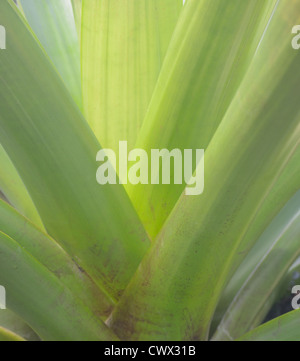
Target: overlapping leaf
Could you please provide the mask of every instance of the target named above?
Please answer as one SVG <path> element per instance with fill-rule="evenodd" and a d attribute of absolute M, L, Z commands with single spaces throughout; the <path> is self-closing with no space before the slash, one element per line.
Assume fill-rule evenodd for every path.
<path fill-rule="evenodd" d="M 162 230 L 155 244 L 142 263 L 126 291 L 111 319 L 112 328 L 123 338 L 129 339 L 172 340 L 207 339 L 211 319 L 230 270 L 235 252 L 239 244 L 261 205 L 299 145 L 300 133 L 300 109 L 297 94 L 300 79 L 298 55 L 291 46 L 289 34 L 292 27 L 297 21 L 297 15 L 300 10 L 300 2 L 283 0 L 279 3 L 254 59 L 237 93 L 213 138 L 206 153 L 205 192 L 201 197 L 182 196 Z"/>
<path fill-rule="evenodd" d="M 147 238 L 139 220 L 123 188 L 117 185 L 99 186 L 96 181 L 96 154 L 100 150 L 100 146 L 65 87 L 23 20 L 14 9 L 14 5 L 8 0 L 0 2 L 0 22 L 6 27 L 8 48 L 0 57 L 0 95 L 1 99 L 0 128 L 0 141 L 16 167 L 38 210 L 46 229 L 89 274 L 96 282 L 115 298 L 122 292 L 139 263 L 148 246 Z"/>
<path fill-rule="evenodd" d="M 4 342 L 11 341 L 25 341 L 24 339 L 12 332 L 2 327 L 0 327 L 0 341 L 6 341 Z"/>
<path fill-rule="evenodd" d="M 39 215 L 31 199 L 25 186 L 11 161 L 3 148 L 0 143 L 0 163 L 1 167 L 0 182 L 0 189 L 5 196 L 8 201 L 21 213 L 25 216 L 33 221 L 37 225 L 43 229 L 43 225 Z"/>
<path fill-rule="evenodd" d="M 71 290 L 77 298 L 82 300 L 94 313 L 96 317 L 106 319 L 112 310 L 113 304 L 112 300 L 99 290 L 97 286 L 91 280 L 88 274 L 77 265 L 53 239 L 39 230 L 30 222 L 19 214 L 9 206 L 0 200 L 0 231 L 12 238 L 24 249 L 29 253 L 58 278 L 65 287 Z"/>
<path fill-rule="evenodd" d="M 112 148 L 118 152 L 119 141 L 127 140 L 129 148 L 133 147 L 143 121 L 174 29 L 182 7 L 182 0 L 83 0 L 81 51 L 83 97 L 85 114 L 90 125 L 104 148 Z"/>
<path fill-rule="evenodd" d="M 144 149 L 150 154 L 151 149 L 166 149 L 170 151 L 174 149 L 206 149 L 242 79 L 255 53 L 263 33 L 277 1 L 262 1 L 258 0 L 242 1 L 237 0 L 227 1 L 190 0 L 185 6 L 175 32 L 155 91 L 140 134 L 136 147 Z M 171 185 L 128 185 L 127 190 L 148 232 L 154 238 L 169 215 L 184 188 L 184 184 L 180 185 L 174 185 L 174 174 L 171 180 Z"/>
<path fill-rule="evenodd" d="M 0 282 L 6 289 L 8 297 L 7 302 L 9 308 L 21 316 L 38 334 L 44 340 L 116 340 L 116 338 L 104 324 L 102 321 L 93 316 L 93 313 L 83 304 L 52 274 L 35 259 L 31 256 L 13 240 L 0 232 Z"/>
<path fill-rule="evenodd" d="M 299 79 L 299 60 L 290 43 L 290 31 L 296 22 L 300 7 L 299 0 L 263 1 L 188 0 L 183 8 L 181 0 L 62 0 L 21 0 L 27 20 L 37 36 L 33 34 L 10 0 L 0 2 L 0 23 L 6 26 L 8 48 L 0 56 L 0 141 L 5 149 L 0 155 L 0 163 L 5 171 L 0 178 L 0 190 L 19 211 L 46 229 L 65 249 L 60 248 L 55 241 L 6 204 L 0 201 L 0 267 L 0 282 L 8 291 L 8 305 L 45 340 L 115 340 L 116 336 L 102 323 L 136 271 L 108 324 L 124 340 L 206 340 L 217 304 L 221 300 L 220 315 L 224 313 L 229 301 L 236 295 L 216 335 L 216 339 L 234 339 L 261 321 L 274 299 L 274 293 L 299 251 L 299 230 L 298 195 L 273 221 L 270 227 L 256 243 L 258 238 L 287 201 L 299 189 L 300 109 L 297 95 Z M 118 150 L 119 140 L 128 140 L 129 147 L 178 149 L 207 148 L 205 160 L 205 191 L 202 196 L 189 197 L 182 193 L 184 186 L 127 186 L 127 191 L 152 238 L 161 230 L 157 239 L 137 270 L 138 266 L 149 246 L 149 240 L 122 186 L 97 186 L 95 156 L 100 147 L 96 136 L 102 145 Z M 252 331 L 241 339 L 299 339 L 298 312 L 293 312 Z M 81 107 L 78 37 L 82 47 L 82 72 L 84 111 L 95 134 L 91 131 L 77 106 Z M 0 323 L 0 340 L 19 340 L 17 333 Z M 242 273 L 231 276 L 255 242 L 255 246 L 239 269 Z M 223 289 L 231 277 L 229 285 L 221 298 Z M 49 56 L 42 50 L 37 37 Z"/>
<path fill-rule="evenodd" d="M 261 207 L 257 213 L 253 222 L 249 227 L 235 254 L 229 278 L 228 284 L 223 292 L 217 309 L 215 315 L 213 329 L 217 325 L 238 291 L 242 285 L 250 275 L 257 264 L 257 261 L 261 259 L 268 249 L 274 240 L 272 237 L 260 237 L 268 225 L 274 218 L 283 207 L 285 202 L 289 199 L 293 197 L 300 188 L 300 148 L 299 146 L 292 158 L 265 200 Z M 254 241 L 256 245 L 253 247 Z"/>
<path fill-rule="evenodd" d="M 270 296 L 280 284 L 280 280 L 283 279 L 288 270 L 300 254 L 300 190 L 274 220 L 265 232 L 259 241 L 267 251 L 262 254 L 260 259 L 261 250 L 255 250 L 256 263 L 252 262 L 252 271 L 241 287 L 235 295 L 234 299 L 225 314 L 214 337 L 214 340 L 232 340 L 240 337 L 254 327 L 254 322 L 261 313 Z"/>
<path fill-rule="evenodd" d="M 241 341 L 299 341 L 300 336 L 299 327 L 299 323 L 300 311 L 296 309 L 295 311 L 288 313 L 265 324 L 251 331 L 239 339 Z"/>
<path fill-rule="evenodd" d="M 10 331 L 28 341 L 38 341 L 40 340 L 38 336 L 34 332 L 23 320 L 11 311 L 7 309 L 5 310 L 1 310 L 0 315 L 0 326 L 5 329 Z"/>
<path fill-rule="evenodd" d="M 80 53 L 78 37 L 75 24 L 73 10 L 71 0 L 20 0 L 25 16 L 36 35 L 64 81 L 70 93 L 79 107 L 82 108 L 81 80 L 80 71 Z"/>

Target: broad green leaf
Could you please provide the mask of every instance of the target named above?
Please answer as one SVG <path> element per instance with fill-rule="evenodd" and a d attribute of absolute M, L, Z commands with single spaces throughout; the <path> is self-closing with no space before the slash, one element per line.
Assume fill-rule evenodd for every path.
<path fill-rule="evenodd" d="M 0 191 L 0 199 L 6 201 L 4 202 L 8 202 L 8 201 L 4 194 Z"/>
<path fill-rule="evenodd" d="M 234 271 L 251 249 L 253 245 L 262 233 L 266 227 L 284 206 L 287 201 L 300 189 L 300 146 L 297 150 L 287 165 L 285 169 L 274 186 L 272 188 L 258 212 L 253 222 L 250 226 L 236 253 L 236 259 L 233 265 L 233 269 Z M 249 263 L 249 269 L 252 267 Z"/>
<path fill-rule="evenodd" d="M 25 19 L 25 16 L 22 6 L 20 2 L 22 0 L 14 0 L 15 4 L 16 4 L 18 9 L 20 12 L 24 17 Z"/>
<path fill-rule="evenodd" d="M 102 292 L 98 288 L 90 278 L 88 274 L 75 263 L 56 242 L 36 228 L 33 224 L 19 214 L 8 205 L 0 200 L 0 231 L 12 238 L 24 249 L 44 266 L 52 273 L 58 277 L 60 281 L 65 287 L 69 289 L 93 311 L 95 315 L 106 319 L 112 310 L 113 302 Z"/>
<path fill-rule="evenodd" d="M 144 259 L 110 319 L 110 324 L 121 338 L 146 340 L 202 340 L 207 338 L 212 317 L 231 268 L 235 252 L 264 200 L 284 169 L 299 145 L 300 133 L 300 108 L 297 92 L 300 80 L 299 65 L 299 55 L 291 46 L 291 29 L 297 21 L 300 8 L 300 2 L 287 0 L 280 1 L 258 50 L 236 95 L 208 147 L 205 160 L 205 190 L 202 196 L 193 197 L 183 194 L 171 214 L 151 250 Z M 223 5 L 228 3 L 214 1 L 204 3 Z"/>
<path fill-rule="evenodd" d="M 83 0 L 81 51 L 83 96 L 85 116 L 104 148 L 111 148 L 118 152 L 119 141 L 128 141 L 129 150 L 133 147 L 145 115 L 174 29 L 183 6 L 181 0 Z"/>
<path fill-rule="evenodd" d="M 65 83 L 70 93 L 81 110 L 82 107 L 81 81 L 80 70 L 80 52 L 78 38 L 74 18 L 71 0 L 20 0 L 23 9 L 27 20 L 61 76 Z"/>
<path fill-rule="evenodd" d="M 6 0 L 0 2 L 0 23 L 6 27 L 8 48 L 1 53 L 0 62 L 0 141 L 19 173 L 39 213 L 47 231 L 96 282 L 116 299 L 126 286 L 149 245 L 147 236 L 122 186 L 118 185 L 99 185 L 96 181 L 97 162 L 96 155 L 101 148 L 94 135 L 51 64 L 11 2 Z M 36 77 L 36 73 L 44 75 Z"/>
<path fill-rule="evenodd" d="M 237 0 L 223 1 L 190 0 L 185 6 L 175 31 L 150 105 L 137 142 L 137 148 L 145 149 L 150 154 L 151 149 L 166 149 L 170 151 L 174 149 L 206 149 L 210 141 L 239 86 L 254 55 L 274 7 L 276 1 L 265 1 L 257 0 L 243 1 Z M 174 185 L 174 175 L 172 174 L 171 185 L 128 185 L 127 190 L 148 232 L 154 238 L 163 225 L 184 189 L 184 185 Z"/>
<path fill-rule="evenodd" d="M 234 259 L 229 278 L 228 284 L 223 292 L 216 311 L 212 327 L 214 330 L 238 291 L 256 266 L 257 262 L 267 251 L 272 241 L 272 237 L 260 237 L 265 229 L 284 206 L 288 199 L 292 198 L 300 187 L 300 147 L 299 147 L 265 200 L 249 228 L 235 253 Z M 253 246 L 254 240 L 256 245 Z M 289 212 L 288 215 L 293 216 Z"/>
<path fill-rule="evenodd" d="M 81 35 L 81 28 L 82 10 L 82 0 L 71 0 L 72 2 L 72 4 L 74 16 L 77 32 L 79 41 L 80 43 Z"/>
<path fill-rule="evenodd" d="M 112 340 L 116 340 L 116 338 L 108 328 L 84 305 L 52 274 L 33 257 L 30 255 L 12 239 L 0 232 L 0 284 L 4 286 L 6 290 L 8 307 L 26 321 L 43 340 L 70 340 L 74 341 L 95 340 L 105 341 Z"/>
<path fill-rule="evenodd" d="M 0 326 L 0 341 L 17 341 L 15 342 L 22 341 L 26 341 L 23 338 L 12 332 Z"/>
<path fill-rule="evenodd" d="M 295 310 L 295 311 L 288 313 L 269 322 L 251 331 L 245 335 L 240 338 L 239 341 L 299 341 L 300 337 L 300 330 L 299 326 L 300 318 L 300 310 Z"/>
<path fill-rule="evenodd" d="M 260 257 L 260 252 L 256 253 L 256 263 L 249 276 L 235 295 L 234 299 L 225 314 L 213 338 L 215 340 L 232 340 L 240 337 L 251 329 L 254 321 L 264 307 L 270 296 L 274 292 L 289 269 L 300 254 L 300 190 L 297 194 L 287 205 L 274 220 L 264 233 L 259 242 L 263 244 L 267 249 L 265 253 Z"/>
<path fill-rule="evenodd" d="M 39 338 L 34 332 L 22 319 L 12 312 L 10 310 L 6 309 L 7 310 L 1 310 L 0 315 L 0 327 L 4 328 L 18 335 L 28 341 L 37 341 L 41 340 Z"/>
<path fill-rule="evenodd" d="M 1 167 L 0 182 L 0 189 L 10 203 L 12 205 L 22 214 L 31 220 L 43 230 L 43 225 L 39 215 L 30 197 L 26 188 L 14 166 L 3 148 L 0 143 L 0 163 Z"/>

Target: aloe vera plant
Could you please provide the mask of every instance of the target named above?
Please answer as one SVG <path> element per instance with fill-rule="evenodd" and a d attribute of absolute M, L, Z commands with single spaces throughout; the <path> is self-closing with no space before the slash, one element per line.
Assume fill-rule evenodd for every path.
<path fill-rule="evenodd" d="M 6 309 L 0 309 L 0 340 L 90 340 L 113 341 L 292 340 L 300 339 L 299 323 L 300 312 L 294 311 L 264 323 L 266 316 L 297 267 L 297 259 L 300 255 L 300 103 L 298 97 L 300 78 L 300 52 L 292 46 L 295 42 L 293 29 L 299 20 L 300 0 L 85 0 L 1 0 L 0 19 L 6 46 L 0 53 L 0 285 L 5 289 Z M 170 176 L 171 184 L 141 181 L 142 175 L 136 171 L 137 182 L 123 181 L 132 164 L 142 173 L 141 159 L 131 157 L 124 171 L 123 154 L 112 163 L 109 154 L 118 154 L 119 143 L 127 141 L 128 152 L 139 149 L 149 155 L 155 150 L 184 151 L 204 149 L 204 192 L 193 196 L 186 193 L 184 182 L 176 182 L 175 170 Z M 106 173 L 119 173 L 114 183 L 98 184 L 96 176 L 102 149 L 108 157 Z M 192 163 L 190 178 L 200 169 L 200 164 Z M 163 162 L 158 169 L 163 174 Z M 153 170 L 147 162 L 146 170 Z"/>

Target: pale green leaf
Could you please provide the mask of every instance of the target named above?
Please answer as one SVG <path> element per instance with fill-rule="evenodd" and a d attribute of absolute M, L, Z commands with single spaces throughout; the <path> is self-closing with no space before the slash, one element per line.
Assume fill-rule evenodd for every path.
<path fill-rule="evenodd" d="M 299 145 L 300 133 L 300 107 L 297 94 L 300 80 L 298 53 L 291 47 L 290 31 L 297 21 L 300 8 L 300 2 L 287 0 L 280 1 L 258 50 L 236 95 L 208 147 L 205 160 L 205 190 L 202 196 L 196 197 L 187 196 L 183 194 L 150 251 L 144 259 L 109 321 L 112 327 L 123 338 L 137 340 L 184 340 L 207 339 L 211 320 L 231 267 L 235 252 L 263 202 Z M 208 6 L 212 4 L 229 8 L 245 2 L 231 2 L 215 1 L 204 3 Z M 232 13 L 226 18 L 232 22 Z M 192 5 L 191 0 L 185 9 Z M 225 8 L 221 14 L 224 18 Z"/>
<path fill-rule="evenodd" d="M 43 230 L 43 225 L 39 215 L 29 195 L 27 190 L 18 173 L 0 143 L 0 163 L 1 167 L 0 182 L 0 189 L 10 203 L 12 205 L 22 214 L 31 220 L 38 226 Z"/>
<path fill-rule="evenodd" d="M 253 245 L 260 236 L 266 227 L 284 206 L 287 201 L 300 189 L 300 146 L 294 154 L 281 175 L 269 193 L 261 207 L 258 211 L 254 220 L 238 248 L 233 265 L 232 270 L 236 270 L 237 267 L 251 249 Z M 251 269 L 250 262 L 249 265 Z M 257 252 L 259 252 L 257 248 Z"/>
<path fill-rule="evenodd" d="M 238 0 L 220 1 L 190 0 L 184 7 L 167 54 L 163 68 L 140 134 L 137 141 L 137 148 L 145 149 L 150 154 L 151 149 L 166 149 L 170 151 L 174 149 L 206 149 L 239 86 L 254 55 L 274 7 L 276 1 L 264 1 L 258 0 L 242 1 Z M 171 185 L 128 185 L 127 190 L 147 230 L 153 238 L 157 235 L 185 187 L 184 182 L 180 185 L 174 185 L 174 175 L 171 173 Z"/>
<path fill-rule="evenodd" d="M 80 52 L 78 39 L 71 0 L 20 0 L 23 9 L 27 20 L 44 48 L 64 81 L 70 93 L 79 107 L 82 108 L 81 80 L 80 71 Z"/>
<path fill-rule="evenodd" d="M 58 277 L 60 281 L 65 287 L 69 289 L 91 309 L 97 317 L 107 318 L 111 311 L 114 303 L 102 292 L 99 289 L 84 270 L 79 267 L 53 239 L 39 230 L 30 222 L 19 214 L 8 205 L 0 200 L 0 231 L 12 238 L 31 255 L 36 259 L 52 273 Z"/>
<path fill-rule="evenodd" d="M 147 110 L 174 29 L 182 7 L 182 0 L 83 0 L 81 51 L 84 111 L 88 121 L 104 148 L 111 148 L 118 152 L 119 141 L 127 140 L 129 149 L 133 147 Z"/>
<path fill-rule="evenodd" d="M 116 338 L 104 324 L 101 320 L 97 319 L 91 311 L 85 306 L 52 274 L 13 240 L 0 232 L 0 284 L 5 287 L 7 295 L 7 307 L 23 318 L 43 340 L 64 340 L 81 341 L 88 340 L 95 341 L 99 340 L 101 341 L 116 340 Z"/>
<path fill-rule="evenodd" d="M 28 29 L 23 19 L 15 10 L 15 6 L 8 0 L 0 2 L 0 23 L 6 27 L 8 48 L 1 53 L 0 62 L 1 77 L 0 82 L 0 141 L 19 173 L 36 206 L 47 231 L 54 239 L 58 241 L 82 268 L 86 270 L 96 283 L 115 298 L 119 297 L 136 269 L 149 244 L 146 234 L 122 186 L 118 185 L 99 185 L 96 181 L 96 154 L 101 149 L 97 140 L 54 69 Z"/>
<path fill-rule="evenodd" d="M 238 340 L 242 341 L 299 341 L 300 337 L 300 330 L 299 326 L 300 318 L 300 310 L 295 310 L 295 311 L 288 313 L 265 324 L 251 331 L 247 334 L 243 336 Z"/>
<path fill-rule="evenodd" d="M 260 252 L 255 252 L 256 262 L 252 262 L 252 271 L 236 294 L 225 314 L 212 340 L 232 340 L 240 337 L 251 329 L 255 320 L 262 310 L 266 311 L 264 307 L 270 297 L 275 291 L 278 286 L 290 267 L 300 254 L 300 190 L 274 220 L 264 233 L 258 242 L 268 249 L 260 256 Z"/>
<path fill-rule="evenodd" d="M 254 220 L 247 231 L 235 254 L 230 273 L 227 286 L 224 290 L 214 317 L 212 328 L 214 329 L 219 322 L 227 308 L 242 285 L 249 276 L 255 267 L 258 261 L 267 251 L 272 241 L 272 237 L 260 237 L 262 233 L 284 206 L 288 199 L 292 198 L 300 187 L 300 146 L 294 155 L 270 192 L 256 215 Z M 289 212 L 288 215 L 293 216 Z"/>
<path fill-rule="evenodd" d="M 72 2 L 72 4 L 74 16 L 77 32 L 79 41 L 80 43 L 81 37 L 81 28 L 82 10 L 82 0 L 71 0 Z"/>

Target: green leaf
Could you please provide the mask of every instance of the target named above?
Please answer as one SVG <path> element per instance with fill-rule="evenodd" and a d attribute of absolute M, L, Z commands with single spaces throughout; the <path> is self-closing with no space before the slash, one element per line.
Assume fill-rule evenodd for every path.
<path fill-rule="evenodd" d="M 297 93 L 300 81 L 299 64 L 299 55 L 291 46 L 291 29 L 297 21 L 300 8 L 300 3 L 296 1 L 284 0 L 280 1 L 258 50 L 237 93 L 213 138 L 206 152 L 205 165 L 205 190 L 202 196 L 193 197 L 183 194 L 162 230 L 151 250 L 144 259 L 109 321 L 111 325 L 121 338 L 138 340 L 184 340 L 207 339 L 212 317 L 231 268 L 235 253 L 248 228 L 264 200 L 284 169 L 299 145 L 300 133 L 300 108 Z M 222 7 L 230 2 L 216 1 L 204 4 L 216 4 Z M 232 22 L 232 14 L 226 18 Z M 238 1 L 235 5 L 245 3 Z"/>
<path fill-rule="evenodd" d="M 250 226 L 236 253 L 235 261 L 234 261 L 232 269 L 236 270 L 237 266 L 241 264 L 242 261 L 267 226 L 284 206 L 287 201 L 300 189 L 300 146 L 298 148 L 274 186 L 272 188 L 258 212 L 253 222 Z M 249 270 L 253 266 L 249 264 Z M 256 249 L 258 253 L 260 251 Z"/>
<path fill-rule="evenodd" d="M 90 278 L 88 274 L 75 263 L 56 242 L 47 235 L 38 230 L 33 224 L 19 214 L 7 204 L 0 200 L 0 231 L 12 238 L 31 255 L 36 259 L 52 273 L 58 277 L 60 281 L 65 287 L 69 289 L 84 303 L 93 311 L 95 315 L 106 319 L 112 310 L 113 304 L 112 300 L 107 297 L 95 284 Z"/>
<path fill-rule="evenodd" d="M 0 82 L 0 141 L 18 171 L 36 206 L 47 231 L 96 282 L 115 298 L 119 297 L 136 269 L 149 245 L 149 241 L 141 224 L 122 186 L 118 185 L 99 185 L 96 181 L 97 162 L 96 155 L 101 148 L 94 135 L 60 79 L 23 20 L 15 10 L 15 6 L 8 0 L 0 2 L 0 23 L 6 27 L 8 48 L 1 53 L 0 62 L 1 77 Z M 36 73 L 44 75 L 36 77 Z"/>
<path fill-rule="evenodd" d="M 22 0 L 14 0 L 15 4 L 16 4 L 18 9 L 22 15 L 22 17 L 23 15 L 25 19 L 25 16 L 22 6 L 20 2 Z"/>
<path fill-rule="evenodd" d="M 255 253 L 256 258 L 255 267 L 252 268 L 252 272 L 235 295 L 234 299 L 225 314 L 212 340 L 232 340 L 240 337 L 251 329 L 254 321 L 264 307 L 270 296 L 274 292 L 289 269 L 300 254 L 300 190 L 294 198 L 289 202 L 266 230 L 258 242 L 268 249 L 260 258 L 260 252 Z"/>
<path fill-rule="evenodd" d="M 7 309 L 5 310 L 1 310 L 0 315 L 0 326 L 18 335 L 28 341 L 39 341 L 40 339 L 35 333 L 21 318 L 9 310 Z"/>
<path fill-rule="evenodd" d="M 150 155 L 151 149 L 197 149 L 206 149 L 240 84 L 255 53 L 262 35 L 268 22 L 276 1 L 263 1 L 259 0 L 241 1 L 216 1 L 190 0 L 185 6 L 175 32 L 168 52 L 140 134 L 137 143 L 137 148 L 145 149 Z M 171 185 L 128 185 L 127 190 L 149 234 L 154 238 L 160 230 L 184 189 L 184 185 L 174 185 L 172 176 Z"/>
<path fill-rule="evenodd" d="M 0 163 L 1 167 L 0 180 L 0 189 L 10 203 L 12 205 L 22 214 L 31 220 L 42 229 L 44 229 L 42 222 L 38 213 L 30 197 L 26 188 L 14 166 L 3 148 L 0 143 Z"/>
<path fill-rule="evenodd" d="M 75 340 L 79 341 L 90 340 L 116 340 L 116 338 L 108 328 L 85 306 L 52 274 L 34 258 L 30 255 L 12 239 L 0 232 L 0 284 L 4 286 L 6 290 L 8 308 L 15 312 L 29 324 L 43 340 Z"/>
<path fill-rule="evenodd" d="M 292 284 L 293 286 L 299 284 L 300 280 L 300 257 L 299 257 L 290 268 L 285 277 L 282 281 L 277 295 L 278 299 L 286 296 L 287 288 L 288 286 Z M 290 296 L 290 289 L 288 289 L 288 292 Z"/>
<path fill-rule="evenodd" d="M 23 9 L 27 20 L 58 71 L 65 83 L 70 93 L 81 110 L 82 108 L 81 80 L 80 69 L 80 52 L 78 38 L 74 18 L 71 0 L 20 0 Z"/>
<path fill-rule="evenodd" d="M 299 341 L 300 337 L 300 330 L 299 326 L 300 318 L 300 310 L 295 310 L 273 320 L 251 331 L 239 339 L 241 341 Z"/>
<path fill-rule="evenodd" d="M 261 235 L 266 228 L 273 220 L 284 206 L 288 199 L 291 199 L 300 188 L 300 148 L 299 146 L 292 158 L 265 200 L 260 209 L 257 213 L 253 222 L 249 227 L 235 254 L 230 273 L 228 284 L 222 294 L 219 304 L 215 313 L 212 327 L 215 331 L 216 327 L 219 322 L 238 291 L 256 266 L 258 260 L 267 252 L 268 248 L 272 242 L 272 238 L 261 237 Z M 252 243 L 255 243 L 254 248 Z"/>
<path fill-rule="evenodd" d="M 4 202 L 8 202 L 8 201 L 4 194 L 0 191 L 0 199 L 6 201 Z"/>
<path fill-rule="evenodd" d="M 81 51 L 83 99 L 86 118 L 94 131 L 103 147 L 118 150 L 119 141 L 127 140 L 129 149 L 133 147 L 148 107 L 170 40 L 182 7 L 182 0 L 83 0 Z"/>
<path fill-rule="evenodd" d="M 12 332 L 4 328 L 0 327 L 0 341 L 26 341 L 23 338 Z"/>
<path fill-rule="evenodd" d="M 77 32 L 79 41 L 80 43 L 81 37 L 81 28 L 82 10 L 82 0 L 71 0 L 72 2 L 72 4 L 74 16 Z"/>

